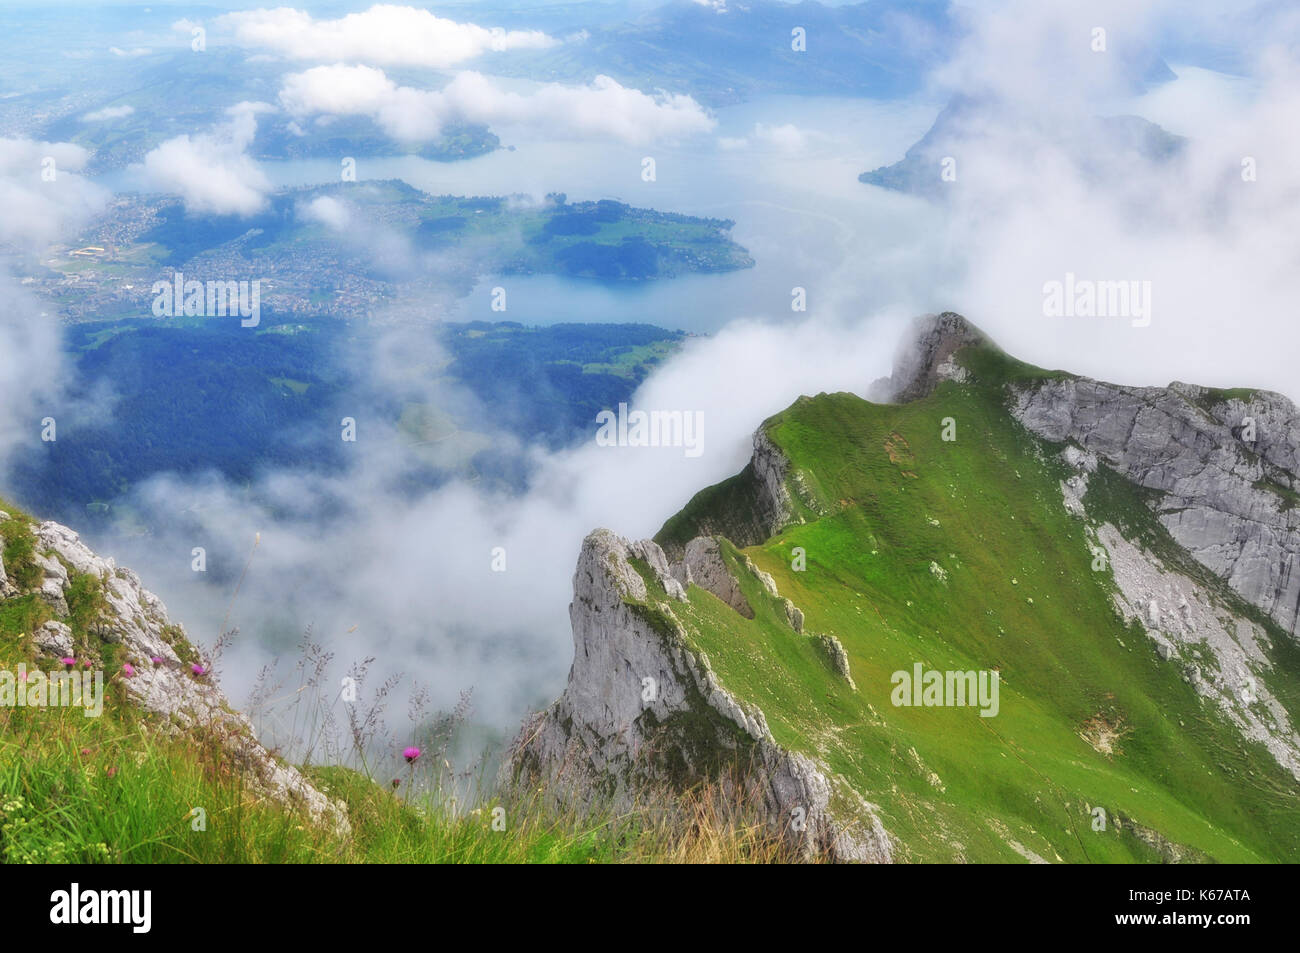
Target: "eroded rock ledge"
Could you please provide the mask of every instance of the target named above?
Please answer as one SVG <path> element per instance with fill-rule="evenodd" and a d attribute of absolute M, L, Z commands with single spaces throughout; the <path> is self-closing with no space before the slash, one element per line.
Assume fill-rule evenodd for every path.
<path fill-rule="evenodd" d="M 602 528 L 585 539 L 574 577 L 574 597 L 570 607 L 575 653 L 567 687 L 558 701 L 529 720 L 513 745 L 502 773 L 505 791 L 540 792 L 552 805 L 623 809 L 653 798 L 656 792 L 685 792 L 707 783 L 756 810 L 765 824 L 800 856 L 841 861 L 890 862 L 893 844 L 871 805 L 821 764 L 774 742 L 761 709 L 741 701 L 720 684 L 705 655 L 690 648 L 687 633 L 672 606 L 687 597 L 660 547 L 651 541 L 630 542 Z M 656 585 L 650 585 L 632 563 L 635 558 L 647 565 Z M 708 546 L 693 542 L 697 555 Z"/>
<path fill-rule="evenodd" d="M 110 645 L 118 662 L 130 662 L 134 674 L 117 673 L 130 701 L 155 717 L 151 723 L 165 733 L 207 737 L 219 744 L 243 770 L 254 791 L 301 808 L 313 819 L 344 833 L 350 828 L 345 808 L 319 791 L 295 768 L 278 759 L 257 741 L 250 720 L 232 708 L 210 674 L 213 661 L 189 641 L 183 627 L 171 620 L 160 598 L 144 588 L 137 574 L 93 553 L 69 527 L 49 521 L 34 524 L 0 511 L 0 524 L 18 519 L 33 542 L 33 565 L 40 570 L 34 585 L 25 588 L 0 562 L 0 601 L 34 593 L 47 603 L 54 617 L 32 634 L 32 646 L 42 661 L 57 667 L 57 659 L 72 656 L 102 667 Z M 74 581 L 88 577 L 95 580 L 102 601 L 86 636 L 78 641 L 69 625 L 68 597 Z"/>

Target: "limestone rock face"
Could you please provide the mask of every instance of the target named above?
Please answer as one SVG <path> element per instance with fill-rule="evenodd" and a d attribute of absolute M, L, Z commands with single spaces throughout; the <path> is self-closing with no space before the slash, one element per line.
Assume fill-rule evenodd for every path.
<path fill-rule="evenodd" d="M 696 585 L 712 593 L 733 609 L 746 618 L 753 618 L 754 614 L 737 581 L 726 566 L 721 556 L 720 545 L 717 537 L 696 537 L 687 545 L 683 559 L 677 568 L 677 578 L 683 586 Z"/>
<path fill-rule="evenodd" d="M 847 654 L 843 646 L 835 636 L 830 634 L 820 634 L 816 637 L 826 653 L 836 674 L 843 678 L 856 691 L 857 687 L 852 677 Z"/>
<path fill-rule="evenodd" d="M 68 618 L 67 592 L 75 577 L 91 576 L 99 581 L 104 606 L 91 626 L 88 644 L 77 645 L 72 629 L 63 621 L 49 620 L 31 635 L 36 652 L 52 661 L 67 656 L 95 660 L 97 641 L 119 645 L 119 659 L 132 663 L 133 675 L 118 674 L 131 701 L 154 716 L 159 730 L 175 733 L 207 732 L 248 769 L 251 782 L 267 795 L 300 806 L 313 818 L 342 830 L 349 828 L 345 810 L 311 785 L 296 769 L 280 762 L 256 740 L 251 722 L 232 708 L 211 676 L 211 660 L 190 643 L 182 626 L 171 621 L 161 600 L 143 586 L 137 574 L 93 553 L 70 528 L 49 521 L 31 526 L 36 552 L 35 560 L 44 575 L 36 590 L 58 617 Z M 22 595 L 10 579 L 9 596 Z"/>
<path fill-rule="evenodd" d="M 868 390 L 868 399 L 878 403 L 905 403 L 928 395 L 942 379 L 965 380 L 966 372 L 952 358 L 961 347 L 988 342 L 985 335 L 953 311 L 918 318 L 895 356 L 892 374 L 873 383 Z"/>
<path fill-rule="evenodd" d="M 566 690 L 557 702 L 528 721 L 509 752 L 502 779 L 506 790 L 541 791 L 555 804 L 625 808 L 656 792 L 686 791 L 703 782 L 713 782 L 757 808 L 766 824 L 790 846 L 805 856 L 850 861 L 890 861 L 893 847 L 873 808 L 823 766 L 804 755 L 784 749 L 773 740 L 761 709 L 742 703 L 719 683 L 705 656 L 691 648 L 669 592 L 655 592 L 629 561 L 634 556 L 653 566 L 664 558 L 653 541 L 630 542 L 603 528 L 590 534 L 584 542 L 574 577 L 574 597 L 570 607 L 575 653 Z M 715 571 L 706 541 L 695 540 L 696 565 Z"/>
<path fill-rule="evenodd" d="M 1065 378 L 1017 388 L 1013 396 L 1011 411 L 1029 431 L 1054 442 L 1070 441 L 1137 484 L 1160 492 L 1154 512 L 1178 543 L 1240 595 L 1296 635 L 1300 607 L 1300 510 L 1293 508 L 1300 482 L 1300 417 L 1293 403 L 1280 395 L 1257 391 L 1248 398 L 1223 399 L 1202 388 L 1177 383 L 1167 388 L 1126 387 L 1082 378 Z"/>
<path fill-rule="evenodd" d="M 754 434 L 751 464 L 762 488 L 758 500 L 758 508 L 765 532 L 760 541 L 769 537 L 791 523 L 797 521 L 791 497 L 787 488 L 787 479 L 789 475 L 789 462 L 785 455 L 771 440 L 763 429 L 759 428 Z"/>
<path fill-rule="evenodd" d="M 1300 506 L 1300 412 L 1285 396 L 1264 391 L 1224 393 L 1175 381 L 1167 387 L 1131 387 L 1072 376 L 1055 376 L 1042 380 L 1009 385 L 1010 411 L 1031 433 L 1052 442 L 1073 444 L 1071 462 L 1083 475 L 1101 462 L 1137 484 L 1161 494 L 1154 505 L 1158 518 L 1182 547 L 1248 602 L 1265 612 L 1294 636 L 1300 624 Z M 871 399 L 900 402 L 923 398 L 943 379 L 964 380 L 967 374 L 954 357 L 966 345 L 992 346 L 984 334 L 953 312 L 921 317 L 896 357 L 892 375 L 871 385 Z M 1064 488 L 1068 508 L 1079 512 L 1081 479 Z"/>
<path fill-rule="evenodd" d="M 1116 585 L 1115 606 L 1127 621 L 1139 621 L 1162 660 L 1180 667 L 1185 681 L 1200 695 L 1219 707 L 1245 737 L 1263 744 L 1283 768 L 1300 781 L 1300 735 L 1295 731 L 1286 708 L 1272 695 L 1262 674 L 1273 667 L 1265 651 L 1269 639 L 1261 626 L 1236 615 L 1190 579 L 1161 565 L 1155 557 L 1127 540 L 1113 525 L 1103 524 L 1097 528 L 1097 542 L 1107 550 Z"/>

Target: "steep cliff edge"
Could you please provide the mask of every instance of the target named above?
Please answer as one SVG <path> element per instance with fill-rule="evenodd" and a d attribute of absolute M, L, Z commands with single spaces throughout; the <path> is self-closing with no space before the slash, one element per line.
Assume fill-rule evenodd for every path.
<path fill-rule="evenodd" d="M 1164 387 L 1130 387 L 1060 373 L 1012 380 L 1005 384 L 1010 413 L 1031 432 L 1055 444 L 1070 443 L 1090 453 L 1135 484 L 1157 493 L 1151 504 L 1159 520 L 1183 549 L 1294 636 L 1300 623 L 1300 514 L 1300 413 L 1290 400 L 1276 393 L 1246 389 L 1224 391 L 1176 382 Z M 952 362 L 952 354 L 961 347 L 984 341 L 983 335 L 957 314 L 947 313 L 919 320 L 910 344 L 901 350 L 892 378 L 873 385 L 873 395 L 899 403 L 929 394 L 941 380 L 961 380 L 967 371 Z"/>
<path fill-rule="evenodd" d="M 589 536 L 580 558 L 572 607 L 576 657 L 564 695 L 520 733 L 505 774 L 573 804 L 634 803 L 656 789 L 676 792 L 734 776 L 762 803 L 765 822 L 803 852 L 835 859 L 1072 861 L 1293 860 L 1300 858 L 1300 661 L 1289 560 L 1299 544 L 1290 508 L 1300 436 L 1290 402 L 1278 396 L 1187 387 L 1125 388 L 1031 367 L 1005 354 L 959 314 L 921 318 L 889 377 L 871 386 L 872 403 L 847 393 L 804 397 L 757 429 L 754 458 L 741 474 L 697 494 L 650 542 L 630 543 L 605 530 Z M 968 674 L 972 695 L 950 691 Z M 898 690 L 915 675 L 916 696 Z"/>
<path fill-rule="evenodd" d="M 659 546 L 651 541 L 630 542 L 605 529 L 588 535 L 578 561 L 571 612 L 576 655 L 565 695 L 526 724 L 511 753 L 505 776 L 508 786 L 541 786 L 553 804 L 625 808 L 641 803 L 649 791 L 682 791 L 714 781 L 726 789 L 722 794 L 749 807 L 798 854 L 840 860 L 889 861 L 890 840 L 870 806 L 821 763 L 776 744 L 761 710 L 741 702 L 717 681 L 707 655 L 692 644 L 691 629 L 700 622 Z M 738 589 L 714 548 L 719 580 Z"/>
<path fill-rule="evenodd" d="M 345 809 L 322 794 L 293 767 L 279 760 L 257 741 L 250 721 L 231 707 L 212 676 L 212 660 L 189 640 L 183 627 L 171 620 L 159 597 L 147 590 L 135 573 L 93 553 L 71 529 L 51 521 L 39 522 L 18 513 L 0 511 L 0 536 L 4 544 L 0 562 L 0 632 L 4 637 L 6 669 L 23 665 L 29 673 L 55 671 L 67 667 L 102 674 L 106 687 L 119 686 L 121 692 L 105 692 L 105 717 L 115 704 L 127 704 L 145 715 L 146 724 L 162 734 L 202 739 L 217 744 L 254 793 L 300 807 L 311 818 L 345 834 L 349 826 Z"/>

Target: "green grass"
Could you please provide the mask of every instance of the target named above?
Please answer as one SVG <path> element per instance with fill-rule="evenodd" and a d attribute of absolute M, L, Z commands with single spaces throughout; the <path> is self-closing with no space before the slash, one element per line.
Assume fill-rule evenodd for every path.
<path fill-rule="evenodd" d="M 971 384 L 944 383 L 925 400 L 883 407 L 843 393 L 802 400 L 766 423 L 769 435 L 790 456 L 804 491 L 795 495 L 802 522 L 745 551 L 806 614 L 804 636 L 787 626 L 783 610 L 748 573 L 735 571 L 757 618 L 746 621 L 710 594 L 692 586 L 689 607 L 679 611 L 694 647 L 706 654 L 724 686 L 762 708 L 777 742 L 821 759 L 877 805 L 907 860 L 1022 860 L 1011 840 L 1051 861 L 1098 862 L 1156 861 L 1162 856 L 1134 832 L 1144 826 L 1191 856 L 1228 862 L 1293 861 L 1300 856 L 1300 817 L 1296 783 L 1260 745 L 1248 742 L 1182 680 L 1178 666 L 1160 661 L 1143 631 L 1126 628 L 1112 607 L 1110 573 L 1093 571 L 1084 525 L 1063 509 L 1055 451 L 1019 428 L 1003 409 L 1000 382 L 1048 375 L 990 349 L 963 355 L 974 374 Z M 918 663 L 937 670 L 999 670 L 1001 712 L 982 719 L 975 708 L 894 707 L 890 674 Z M 702 493 L 660 533 L 661 542 L 676 544 L 729 509 L 744 511 L 746 495 L 743 475 Z M 1095 503 L 1150 546 L 1169 545 L 1137 490 L 1102 473 Z M 1291 701 L 1300 680 L 1291 644 L 1275 651 L 1269 686 Z M 845 646 L 858 692 L 835 676 L 813 635 L 831 633 Z M 1099 727 L 1119 733 L 1109 754 L 1087 742 Z M 1106 831 L 1093 831 L 1088 808 L 1100 805 L 1110 818 Z M 940 439 L 945 417 L 957 420 L 957 441 Z M 1200 579 L 1231 604 L 1222 584 L 1202 572 Z M 806 553 L 806 571 L 793 569 L 796 547 Z M 723 548 L 734 568 L 741 551 Z"/>
<path fill-rule="evenodd" d="M 0 540 L 3 544 L 3 563 L 7 574 L 20 589 L 28 589 L 38 585 L 43 575 L 42 571 L 35 561 L 35 539 L 28 521 L 13 509 L 5 509 L 13 518 L 0 523 Z M 7 505 L 0 501 L 0 507 Z"/>
<path fill-rule="evenodd" d="M 61 618 L 73 630 L 77 658 L 96 658 L 105 675 L 103 715 L 91 718 L 80 708 L 0 706 L 0 863 L 595 863 L 684 859 L 771 859 L 772 847 L 761 832 L 733 825 L 704 811 L 686 812 L 682 823 L 640 810 L 580 814 L 574 809 L 541 808 L 540 791 L 499 803 L 490 793 L 469 796 L 462 783 L 444 776 L 441 759 L 430 754 L 391 777 L 340 766 L 303 768 L 310 780 L 345 808 L 350 831 L 315 822 L 295 806 L 269 797 L 251 781 L 244 763 L 201 726 L 174 735 L 169 724 L 137 707 L 126 694 L 118 646 L 101 638 L 95 623 L 104 606 L 103 579 L 73 572 L 65 594 L 70 612 Z M 0 671 L 51 669 L 51 660 L 38 661 L 31 633 L 57 613 L 37 593 L 0 600 Z M 4 522 L 6 568 L 22 571 L 36 552 L 27 515 L 0 500 L 0 508 L 18 518 Z M 185 664 L 199 657 L 178 626 L 163 633 Z"/>
<path fill-rule="evenodd" d="M 762 709 L 777 743 L 816 757 L 876 805 L 903 861 L 1022 861 L 1028 853 L 1066 863 L 1159 862 L 1170 857 L 1219 862 L 1288 862 L 1300 858 L 1298 785 L 1259 744 L 1249 742 L 1182 679 L 1179 664 L 1160 660 L 1141 627 L 1125 625 L 1112 606 L 1113 578 L 1094 570 L 1086 527 L 1061 504 L 1059 449 L 1027 434 L 1004 410 L 1002 385 L 1057 375 L 1015 361 L 989 347 L 964 352 L 970 383 L 943 382 L 930 397 L 899 406 L 875 405 L 845 393 L 802 399 L 763 425 L 793 463 L 791 492 L 801 520 L 769 539 L 757 531 L 752 470 L 702 491 L 659 533 L 670 552 L 697 534 L 738 527 L 721 549 L 756 616 L 746 620 L 711 594 L 691 586 L 686 605 L 651 599 L 634 607 L 667 638 L 679 621 L 726 688 Z M 311 768 L 313 780 L 347 805 L 353 833 L 345 838 L 251 792 L 236 765 L 201 738 L 171 739 L 157 732 L 114 691 L 98 721 L 75 712 L 0 709 L 0 846 L 5 860 L 252 862 L 603 862 L 664 859 L 771 859 L 764 847 L 719 824 L 708 844 L 637 812 L 582 818 L 483 801 L 475 810 L 447 811 L 445 795 L 412 795 L 346 768 Z M 1300 709 L 1300 648 L 1176 545 L 1152 513 L 1150 495 L 1102 467 L 1091 476 L 1086 508 L 1269 632 L 1273 669 L 1263 677 L 1294 720 Z M 998 670 L 1000 713 L 983 719 L 975 707 L 894 707 L 890 675 L 918 663 L 935 670 Z M 29 634 L 51 611 L 33 595 L 0 604 L 0 664 L 31 659 Z M 85 577 L 74 580 L 69 622 L 78 638 L 88 638 L 100 592 Z M 806 615 L 803 634 L 790 628 L 783 608 L 742 565 L 748 555 Z M 16 521 L 5 534 L 5 565 L 15 575 L 31 565 L 30 529 Z M 834 672 L 818 635 L 834 635 L 845 648 L 857 691 Z M 659 727 L 687 746 L 698 726 L 680 721 Z M 207 830 L 193 830 L 193 807 L 205 808 Z M 658 586 L 648 566 L 633 562 L 653 594 Z M 957 421 L 957 440 L 940 439 L 948 417 Z M 506 810 L 504 832 L 492 828 L 495 807 Z M 1095 807 L 1106 810 L 1106 829 L 1093 829 Z"/>
<path fill-rule="evenodd" d="M 605 863 L 691 859 L 769 859 L 771 847 L 753 830 L 731 830 L 707 815 L 690 817 L 696 826 L 668 825 L 643 811 L 578 813 L 536 809 L 527 801 L 511 806 L 487 798 L 464 810 L 451 810 L 442 796 L 422 793 L 405 800 L 413 773 L 403 772 L 398 789 L 346 767 L 314 767 L 305 771 L 315 785 L 345 806 L 351 829 L 345 835 L 251 789 L 242 770 L 218 747 L 193 734 L 178 740 L 161 734 L 117 698 L 106 704 L 104 718 L 88 720 L 79 710 L 0 709 L 0 862 L 17 863 Z"/>

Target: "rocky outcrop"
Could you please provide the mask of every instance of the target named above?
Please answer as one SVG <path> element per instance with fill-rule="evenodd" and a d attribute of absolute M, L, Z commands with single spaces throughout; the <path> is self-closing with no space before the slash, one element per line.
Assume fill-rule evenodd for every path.
<path fill-rule="evenodd" d="M 819 763 L 801 753 L 786 750 L 773 740 L 762 711 L 741 701 L 720 684 L 706 656 L 692 648 L 673 595 L 658 576 L 649 584 L 632 562 L 636 558 L 653 567 L 665 558 L 653 542 L 630 542 L 607 530 L 596 530 L 585 539 L 574 577 L 574 598 L 570 606 L 575 652 L 567 686 L 560 700 L 528 721 L 510 751 L 502 777 L 505 791 L 538 791 L 554 805 L 625 808 L 659 792 L 685 792 L 709 785 L 753 808 L 776 836 L 801 855 L 848 861 L 890 861 L 892 845 L 872 806 Z M 696 554 L 707 552 L 707 543 L 699 543 Z"/>
<path fill-rule="evenodd" d="M 856 683 L 852 677 L 847 654 L 842 644 L 833 634 L 818 634 L 815 638 L 830 662 L 832 668 L 838 676 L 844 679 L 853 690 L 857 690 Z"/>
<path fill-rule="evenodd" d="M 737 476 L 700 492 L 686 509 L 666 525 L 655 538 L 671 559 L 681 561 L 687 542 L 698 537 L 725 536 L 740 548 L 757 545 L 787 526 L 801 521 L 796 511 L 789 487 L 798 485 L 797 474 L 791 474 L 789 460 L 761 426 L 754 435 L 752 459 Z"/>
<path fill-rule="evenodd" d="M 1248 602 L 1260 608 L 1294 636 L 1300 623 L 1300 511 L 1294 508 L 1300 483 L 1300 416 L 1291 402 L 1280 395 L 1262 392 L 1230 397 L 1203 388 L 1175 383 L 1166 388 L 1130 387 L 1071 377 L 1017 386 L 1012 395 L 1011 412 L 1030 431 L 1051 442 L 1073 442 L 1138 485 L 1160 493 L 1154 501 L 1156 515 L 1177 543 Z"/>
<path fill-rule="evenodd" d="M 761 488 L 757 501 L 757 508 L 763 531 L 760 541 L 776 534 L 781 529 L 797 520 L 787 484 L 790 468 L 789 461 L 783 452 L 771 440 L 761 426 L 754 434 L 751 463 Z"/>
<path fill-rule="evenodd" d="M 245 772 L 250 784 L 267 796 L 300 806 L 310 817 L 344 832 L 349 828 L 345 810 L 316 789 L 294 768 L 277 759 L 256 740 L 250 720 L 232 709 L 211 675 L 212 659 L 190 642 L 183 628 L 171 620 L 161 600 L 143 586 L 137 574 L 93 553 L 72 530 L 55 522 L 32 523 L 19 519 L 33 545 L 33 563 L 42 575 L 34 590 L 57 618 L 46 621 L 31 634 L 31 647 L 38 656 L 53 663 L 68 656 L 102 667 L 110 653 L 119 667 L 108 675 L 121 682 L 130 701 L 154 717 L 149 722 L 158 730 L 174 734 L 200 735 L 217 743 Z M 85 632 L 75 634 L 69 623 L 69 597 L 76 582 L 91 579 L 96 610 Z M 9 576 L 8 597 L 24 595 Z M 0 522 L 16 519 L 0 512 Z"/>
<path fill-rule="evenodd" d="M 1243 598 L 1267 614 L 1293 636 L 1300 628 L 1300 495 L 1300 413 L 1287 397 L 1263 391 L 1223 392 L 1177 382 L 1165 387 L 1130 387 L 1060 373 L 1008 383 L 1009 410 L 1030 432 L 1052 443 L 1068 443 L 1142 487 L 1159 492 L 1154 504 L 1156 515 L 1178 544 Z M 966 346 L 995 347 L 984 334 L 952 311 L 920 318 L 898 353 L 891 376 L 874 382 L 869 391 L 872 400 L 902 402 L 924 397 L 942 380 L 967 380 L 970 375 L 955 357 Z M 1066 506 L 1081 507 L 1077 493 L 1066 492 Z"/>
<path fill-rule="evenodd" d="M 868 389 L 867 398 L 878 403 L 904 403 L 924 397 L 942 380 L 964 380 L 967 372 L 954 359 L 956 352 L 969 345 L 991 345 L 987 337 L 960 315 L 952 311 L 918 317 L 895 354 L 891 376 L 874 381 Z"/>
<path fill-rule="evenodd" d="M 744 595 L 738 582 L 726 566 L 721 554 L 719 539 L 715 537 L 697 537 L 687 545 L 683 558 L 676 568 L 676 577 L 682 585 L 688 587 L 693 584 L 713 594 L 730 607 L 746 618 L 754 618 L 754 611 Z"/>
<path fill-rule="evenodd" d="M 1115 584 L 1111 601 L 1127 625 L 1143 630 L 1161 661 L 1179 667 L 1183 679 L 1203 698 L 1217 706 L 1246 738 L 1263 744 L 1281 767 L 1300 781 L 1300 736 L 1292 725 L 1288 711 L 1270 691 L 1265 675 L 1273 670 L 1268 633 L 1224 599 L 1226 590 L 1212 580 L 1210 586 L 1197 582 L 1130 539 L 1109 522 L 1092 520 L 1087 510 L 1086 490 L 1099 464 L 1095 455 L 1069 444 L 1060 457 L 1075 472 L 1060 484 L 1066 511 L 1088 523 L 1085 532 L 1094 553 L 1093 569 L 1108 571 Z"/>

